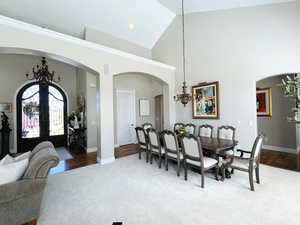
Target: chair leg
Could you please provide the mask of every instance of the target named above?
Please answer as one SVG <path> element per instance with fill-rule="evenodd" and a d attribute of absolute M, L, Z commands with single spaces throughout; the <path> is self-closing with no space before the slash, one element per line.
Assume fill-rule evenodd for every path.
<path fill-rule="evenodd" d="M 221 180 L 224 181 L 225 179 L 225 169 L 226 169 L 224 165 L 222 165 L 221 168 L 222 177 Z"/>
<path fill-rule="evenodd" d="M 165 156 L 165 170 L 168 171 L 168 158 L 166 153 Z"/>
<path fill-rule="evenodd" d="M 150 152 L 150 164 L 154 163 L 153 162 L 153 155 L 151 150 Z"/>
<path fill-rule="evenodd" d="M 186 182 L 188 178 L 187 177 L 187 164 L 188 163 L 184 162 L 184 168 L 185 178 Z"/>
<path fill-rule="evenodd" d="M 249 174 L 249 179 L 251 191 L 254 191 L 254 187 L 253 176 L 253 169 L 250 169 Z"/>
<path fill-rule="evenodd" d="M 139 151 L 139 160 L 141 160 L 141 148 Z"/>
<path fill-rule="evenodd" d="M 180 161 L 181 160 L 177 160 L 177 175 L 179 178 L 180 174 L 180 164 L 181 166 Z"/>
<path fill-rule="evenodd" d="M 217 164 L 215 175 L 216 180 L 219 181 L 219 174 L 220 168 Z"/>
<path fill-rule="evenodd" d="M 161 168 L 162 161 L 162 157 L 160 153 L 159 155 L 159 168 Z"/>
<path fill-rule="evenodd" d="M 204 183 L 204 171 L 201 171 L 201 188 L 204 188 L 205 184 Z"/>
<path fill-rule="evenodd" d="M 149 152 L 146 148 L 146 163 L 148 163 L 149 159 Z"/>
<path fill-rule="evenodd" d="M 259 168 L 258 165 L 255 169 L 256 179 L 257 184 L 260 184 L 260 179 Z"/>
<path fill-rule="evenodd" d="M 234 169 L 232 167 L 231 172 L 231 174 L 234 174 Z"/>

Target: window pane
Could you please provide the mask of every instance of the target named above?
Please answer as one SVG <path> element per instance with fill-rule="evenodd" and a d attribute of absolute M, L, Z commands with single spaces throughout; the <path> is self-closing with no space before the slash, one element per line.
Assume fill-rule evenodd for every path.
<path fill-rule="evenodd" d="M 34 85 L 30 87 L 23 93 L 22 98 L 22 138 L 36 138 L 40 136 L 40 125 L 39 108 L 40 101 L 39 96 L 40 98 L 39 91 L 39 87 L 38 85 Z"/>
<path fill-rule="evenodd" d="M 64 135 L 65 131 L 64 130 L 64 103 L 62 94 L 56 89 L 54 87 L 50 86 L 49 87 L 49 96 L 48 94 L 49 100 L 49 118 L 50 132 L 50 136 L 63 135 Z"/>

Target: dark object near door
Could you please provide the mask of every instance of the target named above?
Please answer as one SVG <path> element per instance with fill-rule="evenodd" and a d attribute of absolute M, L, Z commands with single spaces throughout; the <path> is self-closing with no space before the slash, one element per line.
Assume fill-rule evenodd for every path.
<path fill-rule="evenodd" d="M 10 129 L 7 115 L 3 112 L 1 116 L 1 119 L 2 127 L 0 131 L 1 133 L 1 144 L 0 159 L 1 159 L 7 155 L 8 153 L 9 155 L 10 141 L 10 137 L 11 129 Z"/>
<path fill-rule="evenodd" d="M 67 99 L 65 94 L 61 88 L 54 84 L 46 85 L 41 85 L 37 82 L 33 82 L 23 87 L 19 92 L 17 96 L 17 136 L 18 152 L 25 152 L 31 150 L 39 143 L 45 141 L 51 141 L 55 147 L 67 146 Z"/>

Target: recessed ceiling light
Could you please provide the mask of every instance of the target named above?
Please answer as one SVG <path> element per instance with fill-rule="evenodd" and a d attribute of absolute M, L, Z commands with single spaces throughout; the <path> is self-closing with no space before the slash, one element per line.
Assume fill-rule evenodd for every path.
<path fill-rule="evenodd" d="M 134 30 L 135 29 L 135 25 L 133 24 L 129 24 L 128 27 L 130 30 Z"/>

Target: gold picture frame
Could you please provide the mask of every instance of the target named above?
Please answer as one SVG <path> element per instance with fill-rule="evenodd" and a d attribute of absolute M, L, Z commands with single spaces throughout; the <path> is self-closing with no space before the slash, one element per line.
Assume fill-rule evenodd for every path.
<path fill-rule="evenodd" d="M 0 102 L 0 113 L 4 112 L 5 113 L 11 113 L 12 111 L 12 103 L 2 102 Z"/>
<path fill-rule="evenodd" d="M 220 118 L 219 99 L 219 83 L 217 80 L 216 82 L 206 83 L 201 83 L 197 85 L 192 87 L 192 105 L 193 119 L 218 119 Z"/>
<path fill-rule="evenodd" d="M 272 115 L 272 89 L 270 88 L 257 88 L 256 93 L 257 116 L 262 117 L 271 117 Z"/>

